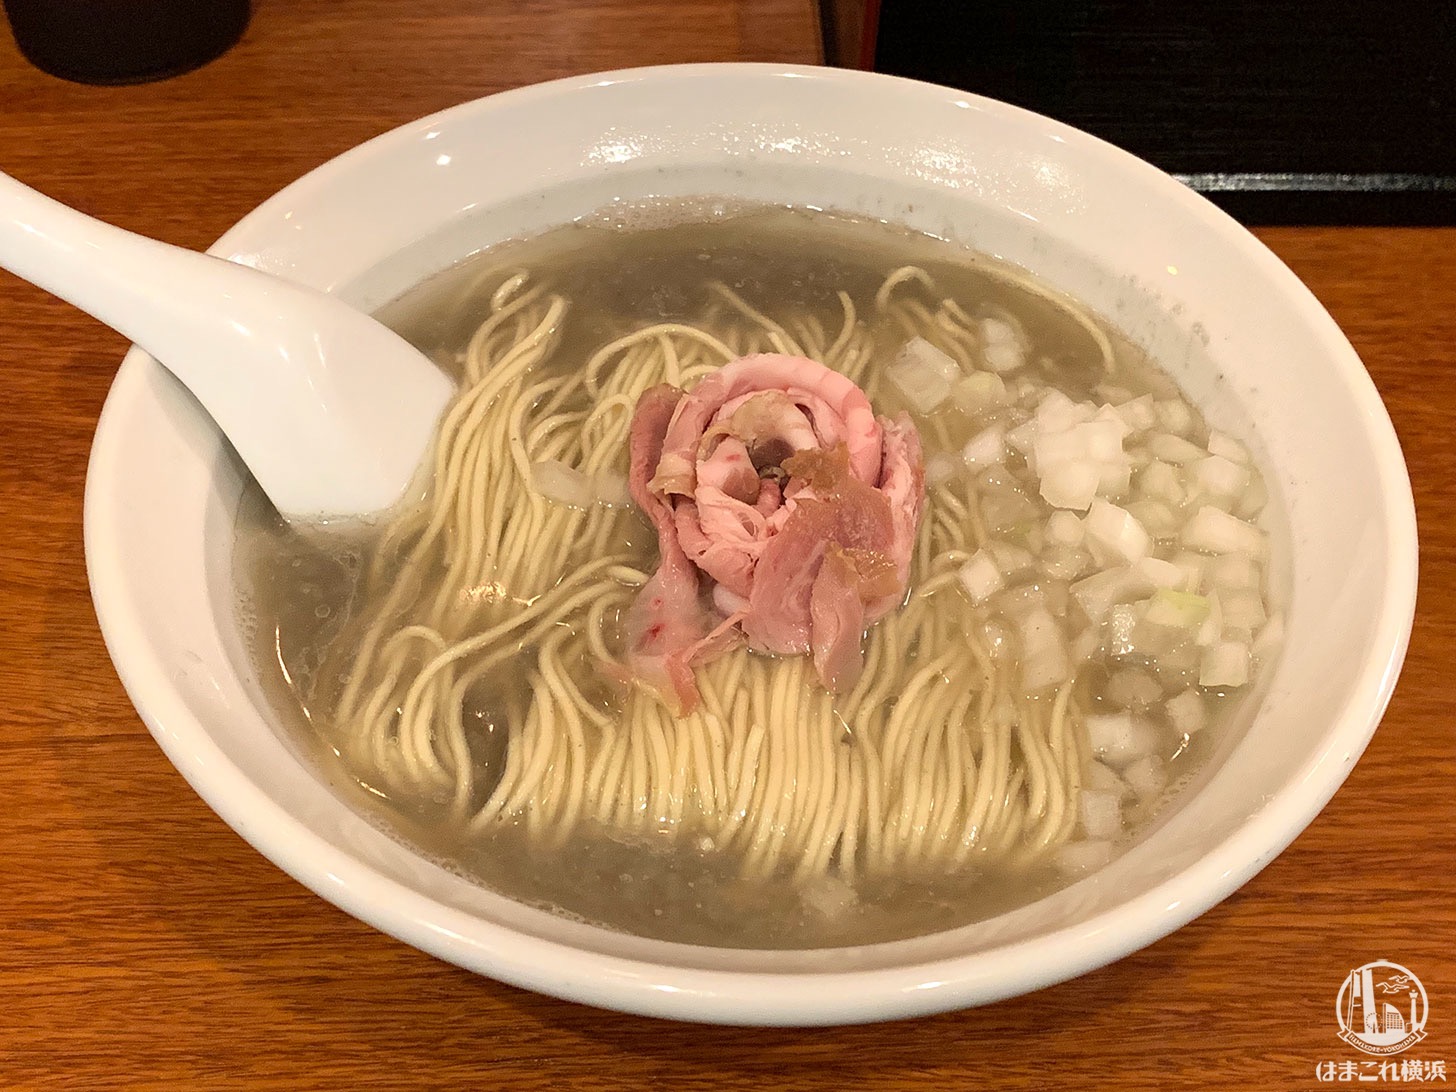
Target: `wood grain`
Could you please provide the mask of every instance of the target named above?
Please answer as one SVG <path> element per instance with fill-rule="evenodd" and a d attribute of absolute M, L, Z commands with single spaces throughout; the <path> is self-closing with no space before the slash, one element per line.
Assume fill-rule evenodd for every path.
<path fill-rule="evenodd" d="M 82 488 L 89 439 L 123 341 L 38 291 L 0 274 L 0 784 L 0 1087 L 7 1089 L 710 1088 L 1314 1088 L 1317 1061 L 1348 1056 L 1333 1029 L 1334 993 L 1348 967 L 1385 956 L 1415 969 L 1431 995 L 1430 1037 L 1413 1054 L 1456 1061 L 1456 869 L 1451 711 L 1456 704 L 1456 439 L 1456 232 L 1288 229 L 1263 233 L 1346 328 L 1389 403 L 1415 478 L 1424 554 L 1419 616 L 1405 673 L 1384 725 L 1347 784 L 1307 833 L 1244 889 L 1175 936 L 1080 980 L 985 1009 L 889 1026 L 806 1032 L 707 1029 L 629 1018 L 545 999 L 466 974 L 377 934 L 301 888 L 245 845 L 192 794 L 145 732 L 111 670 L 88 600 L 81 544 Z M 359 140 L 459 100 L 543 78 L 628 64 L 695 59 L 816 60 L 813 14 L 809 0 L 413 0 L 262 0 L 243 44 L 216 64 L 173 82 L 104 90 L 65 84 L 28 69 L 0 39 L 0 165 L 99 216 L 187 245 L 204 246 L 270 191 Z"/>

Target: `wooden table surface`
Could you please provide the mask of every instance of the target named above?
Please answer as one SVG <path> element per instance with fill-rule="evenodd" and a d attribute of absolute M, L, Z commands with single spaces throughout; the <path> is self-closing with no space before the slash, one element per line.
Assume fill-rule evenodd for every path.
<path fill-rule="evenodd" d="M 1389 404 L 1414 477 L 1423 548 L 1420 608 L 1406 669 L 1382 729 L 1337 798 L 1290 849 L 1238 893 L 1180 932 L 1115 965 L 1055 988 L 979 1010 L 893 1025 L 837 1030 L 726 1030 L 653 1022 L 561 1003 L 470 975 L 379 935 L 298 886 L 225 827 L 171 769 L 131 708 L 109 664 L 89 602 L 82 553 L 82 485 L 91 433 L 124 342 L 37 289 L 0 275 L 0 1088 L 927 1088 L 1315 1088 L 1319 1061 L 1360 1058 L 1335 1037 L 1335 994 L 1349 968 L 1383 956 L 1415 970 L 1430 996 L 1429 1038 L 1404 1056 L 1456 1062 L 1456 860 L 1452 718 L 1456 703 L 1456 441 L 1456 233 L 1431 230 L 1282 229 L 1260 235 L 1309 283 L 1352 339 Z M 247 38 L 222 60 L 192 75 L 145 87 L 108 89 L 73 86 L 31 70 L 0 34 L 0 167 L 58 198 L 127 227 L 200 249 L 279 186 L 360 140 L 460 100 L 554 76 L 646 63 L 716 59 L 816 61 L 819 54 L 811 0 L 260 0 Z"/>

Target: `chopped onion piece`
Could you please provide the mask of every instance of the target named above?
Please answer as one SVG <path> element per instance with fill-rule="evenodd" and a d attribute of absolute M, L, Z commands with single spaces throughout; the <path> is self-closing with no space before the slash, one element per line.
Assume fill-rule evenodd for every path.
<path fill-rule="evenodd" d="M 1104 866 L 1113 859 L 1113 842 L 1102 840 L 1086 840 L 1066 843 L 1057 848 L 1053 856 L 1054 863 L 1060 872 L 1072 874 L 1089 872 Z"/>
<path fill-rule="evenodd" d="M 1211 455 L 1218 456 L 1238 464 L 1247 465 L 1251 463 L 1249 452 L 1243 444 L 1224 433 L 1217 430 L 1210 430 L 1207 448 Z"/>
<path fill-rule="evenodd" d="M 991 541 L 980 553 L 988 553 L 994 560 L 999 571 L 1004 575 L 1011 575 L 1022 571 L 1034 564 L 1034 558 L 1030 552 L 1013 544 L 1002 541 Z"/>
<path fill-rule="evenodd" d="M 1180 399 L 1175 398 L 1156 402 L 1155 409 L 1159 424 L 1166 432 L 1185 437 L 1193 430 L 1194 418 L 1191 408 Z"/>
<path fill-rule="evenodd" d="M 923 338 L 917 337 L 906 342 L 885 374 L 918 413 L 925 414 L 937 409 L 950 395 L 952 382 L 962 375 L 960 369 L 953 358 Z"/>
<path fill-rule="evenodd" d="M 1197 629 L 1208 618 L 1211 611 L 1211 604 L 1208 598 L 1193 593 L 1160 588 L 1148 602 L 1144 617 L 1148 623 L 1185 629 Z"/>
<path fill-rule="evenodd" d="M 608 471 L 597 474 L 594 480 L 595 498 L 597 503 L 611 507 L 627 507 L 633 504 L 628 481 L 624 475 Z"/>
<path fill-rule="evenodd" d="M 1108 555 L 1125 563 L 1135 562 L 1147 556 L 1151 548 L 1151 538 L 1140 522 L 1126 510 L 1101 499 L 1092 502 L 1085 521 L 1086 535 L 1090 542 L 1106 551 Z"/>
<path fill-rule="evenodd" d="M 1180 436 L 1169 433 L 1158 433 L 1151 436 L 1148 442 L 1148 449 L 1154 457 L 1165 462 L 1180 465 L 1187 465 L 1206 457 L 1206 451 Z"/>
<path fill-rule="evenodd" d="M 1094 753 L 1111 767 L 1121 770 L 1130 763 L 1153 752 L 1157 744 L 1158 734 L 1153 725 L 1132 714 L 1124 712 L 1113 714 L 1089 714 L 1084 719 L 1086 730 Z"/>
<path fill-rule="evenodd" d="M 1091 555 L 1086 551 L 1076 547 L 1053 544 L 1042 556 L 1042 568 L 1048 577 L 1055 580 L 1067 581 L 1075 579 L 1085 573 L 1092 562 Z"/>
<path fill-rule="evenodd" d="M 1193 591 L 1200 591 L 1204 589 L 1204 580 L 1209 567 L 1209 557 L 1189 551 L 1179 551 L 1170 561 L 1183 573 L 1183 581 L 1179 586 L 1182 590 Z"/>
<path fill-rule="evenodd" d="M 1154 539 L 1169 539 L 1176 535 L 1182 523 L 1171 508 L 1160 501 L 1148 499 L 1130 501 L 1126 506 L 1127 510 L 1139 521 Z"/>
<path fill-rule="evenodd" d="M 1171 562 L 1153 557 L 1147 557 L 1142 559 L 1133 566 L 1134 571 L 1145 578 L 1153 588 L 1179 588 L 1185 575 L 1179 567 Z"/>
<path fill-rule="evenodd" d="M 1046 535 L 1048 540 L 1061 545 L 1076 546 L 1082 542 L 1084 534 L 1083 522 L 1069 511 L 1060 510 L 1053 513 L 1048 519 L 1046 526 Z"/>
<path fill-rule="evenodd" d="M 1094 656 L 1100 646 L 1099 634 L 1096 628 L 1090 626 L 1078 634 L 1071 644 L 1069 650 L 1071 657 L 1075 663 L 1081 664 L 1086 662 Z"/>
<path fill-rule="evenodd" d="M 1155 589 L 1143 574 L 1130 567 L 1117 567 L 1102 571 L 1072 585 L 1070 592 L 1093 624 L 1102 622 L 1116 602 L 1143 599 Z"/>
<path fill-rule="evenodd" d="M 1086 788 L 1094 791 L 1115 794 L 1119 800 L 1124 800 L 1132 795 L 1132 790 L 1115 771 L 1101 761 L 1094 759 L 1088 762 L 1085 780 Z"/>
<path fill-rule="evenodd" d="M 1138 474 L 1138 488 L 1146 498 L 1163 502 L 1174 507 L 1181 505 L 1186 497 L 1176 469 L 1168 463 L 1156 459 L 1149 462 Z"/>
<path fill-rule="evenodd" d="M 1131 654 L 1136 648 L 1134 634 L 1138 620 L 1138 611 L 1130 604 L 1115 604 L 1109 612 L 1107 626 L 1108 633 L 1106 643 L 1107 651 L 1114 656 L 1123 656 Z"/>
<path fill-rule="evenodd" d="M 980 432 L 967 443 L 962 451 L 962 459 L 968 465 L 979 468 L 1004 462 L 1007 456 L 1005 427 L 1001 425 L 993 425 Z"/>
<path fill-rule="evenodd" d="M 984 413 L 1008 405 L 1011 400 L 1004 381 L 994 373 L 978 371 L 955 381 L 952 386 L 951 397 L 958 408 L 971 415 Z"/>
<path fill-rule="evenodd" d="M 1123 709 L 1138 709 L 1153 705 L 1163 698 L 1163 686 L 1145 670 L 1129 667 L 1113 673 L 1108 679 L 1106 693 L 1107 699 Z"/>
<path fill-rule="evenodd" d="M 1253 519 L 1262 511 L 1268 499 L 1267 488 L 1263 477 L 1256 469 L 1251 467 L 1250 480 L 1235 508 L 1235 514 L 1245 520 Z"/>
<path fill-rule="evenodd" d="M 1123 773 L 1124 778 L 1143 802 L 1153 801 L 1162 794 L 1169 784 L 1164 761 L 1158 755 L 1147 755 L 1127 766 Z"/>
<path fill-rule="evenodd" d="M 1025 363 L 1027 347 L 1023 336 L 1013 323 L 1002 318 L 988 317 L 980 321 L 983 356 L 988 367 L 994 372 L 1004 374 L 1021 368 Z"/>
<path fill-rule="evenodd" d="M 1100 465 L 1098 484 L 1098 493 L 1104 497 L 1121 498 L 1127 494 L 1130 485 L 1132 469 L 1131 458 L 1124 457 L 1114 461 L 1105 462 Z"/>
<path fill-rule="evenodd" d="M 1215 643 L 1205 651 L 1200 665 L 1199 684 L 1205 687 L 1238 687 L 1248 683 L 1250 664 L 1249 646 L 1241 642 L 1222 640 Z"/>
<path fill-rule="evenodd" d="M 536 490 L 549 501 L 577 508 L 590 508 L 596 501 L 596 491 L 592 481 L 586 474 L 558 460 L 550 459 L 536 462 L 531 465 L 532 484 Z"/>
<path fill-rule="evenodd" d="M 1127 401 L 1116 407 L 1116 411 L 1131 433 L 1146 431 L 1158 423 L 1158 417 L 1154 401 L 1151 395 L 1146 394 L 1134 399 Z"/>
<path fill-rule="evenodd" d="M 1019 627 L 1022 657 L 1022 687 L 1028 694 L 1062 682 L 1069 677 L 1071 669 L 1060 626 L 1044 606 L 1029 610 L 1020 620 Z"/>
<path fill-rule="evenodd" d="M 1262 568 L 1250 555 L 1234 552 L 1217 557 L 1207 561 L 1207 577 L 1210 587 L 1221 592 L 1237 590 L 1258 590 L 1262 584 Z"/>
<path fill-rule="evenodd" d="M 937 452 L 925 461 L 925 480 L 928 485 L 933 486 L 940 484 L 956 476 L 958 472 L 964 471 L 966 463 L 958 456 L 948 452 Z"/>
<path fill-rule="evenodd" d="M 979 604 L 1000 589 L 1004 584 L 1001 572 L 995 561 L 986 550 L 982 549 L 977 551 L 972 557 L 958 572 L 958 577 L 973 603 Z"/>
<path fill-rule="evenodd" d="M 1249 475 L 1246 467 L 1217 455 L 1211 455 L 1191 463 L 1191 472 L 1194 480 L 1205 493 L 1220 497 L 1233 498 L 1239 495 L 1248 483 Z"/>
<path fill-rule="evenodd" d="M 1271 615 L 1252 643 L 1251 652 L 1255 659 L 1261 663 L 1266 663 L 1276 655 L 1282 646 L 1284 635 L 1284 622 L 1281 612 L 1276 612 Z"/>
<path fill-rule="evenodd" d="M 1218 597 L 1223 613 L 1225 629 L 1239 629 L 1254 632 L 1264 625 L 1266 618 L 1263 601 L 1259 593 L 1250 589 L 1237 589 L 1227 591 L 1219 590 Z"/>
<path fill-rule="evenodd" d="M 1078 813 L 1083 833 L 1090 839 L 1116 839 L 1122 832 L 1120 797 L 1114 793 L 1085 788 L 1079 795 Z"/>
<path fill-rule="evenodd" d="M 1091 420 L 1095 409 L 1090 404 L 1073 402 L 1059 390 L 1052 388 L 1037 405 L 1035 415 L 1041 430 L 1054 432 L 1065 431 L 1077 424 Z"/>
<path fill-rule="evenodd" d="M 1035 418 L 1031 418 L 1007 432 L 1005 438 L 1007 445 L 1024 455 L 1031 455 L 1037 437 L 1040 431 L 1040 425 Z"/>
<path fill-rule="evenodd" d="M 1181 539 L 1186 547 L 1211 553 L 1222 553 L 1240 552 L 1260 558 L 1266 556 L 1267 548 L 1266 534 L 1263 530 L 1232 515 L 1210 506 L 1202 506 L 1184 528 Z"/>
<path fill-rule="evenodd" d="M 1208 595 L 1209 609 L 1209 615 L 1200 628 L 1195 640 L 1200 647 L 1207 648 L 1213 646 L 1223 635 L 1223 617 L 1219 597 L 1215 592 Z"/>
<path fill-rule="evenodd" d="M 1100 471 L 1098 467 L 1089 463 L 1066 462 L 1042 469 L 1039 490 L 1041 496 L 1053 507 L 1083 511 L 1093 503 L 1100 483 Z"/>
<path fill-rule="evenodd" d="M 1207 722 L 1207 714 L 1202 696 L 1197 689 L 1190 687 L 1167 702 L 1165 708 L 1169 722 L 1175 731 L 1185 735 L 1191 735 L 1203 729 Z"/>
<path fill-rule="evenodd" d="M 1044 469 L 1060 463 L 1072 461 L 1088 461 L 1100 464 L 1112 462 L 1123 464 L 1122 432 L 1119 424 L 1106 421 L 1086 421 L 1063 428 L 1052 428 L 1038 418 L 1039 431 L 1035 438 L 1033 448 L 1038 467 Z"/>

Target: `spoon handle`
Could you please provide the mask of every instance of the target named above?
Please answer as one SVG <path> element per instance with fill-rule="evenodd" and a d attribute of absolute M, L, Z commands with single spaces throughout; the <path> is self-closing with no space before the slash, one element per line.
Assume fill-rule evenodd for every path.
<path fill-rule="evenodd" d="M 172 372 L 206 408 L 280 510 L 290 516 L 363 514 L 389 507 L 410 483 L 452 386 L 448 378 L 397 335 L 339 299 L 234 262 L 158 242 L 88 217 L 0 173 L 0 265 L 77 307 L 129 338 Z"/>

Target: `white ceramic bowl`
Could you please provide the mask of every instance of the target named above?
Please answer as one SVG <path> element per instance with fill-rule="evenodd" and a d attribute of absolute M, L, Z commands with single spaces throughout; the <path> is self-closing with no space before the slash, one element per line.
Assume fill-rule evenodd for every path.
<path fill-rule="evenodd" d="M 86 552 L 98 617 L 123 683 L 166 755 L 223 819 L 284 870 L 349 912 L 443 959 L 545 993 L 638 1013 L 728 1023 L 809 1024 L 877 1020 L 980 1004 L 1047 985 L 1119 958 L 1184 924 L 1251 878 L 1310 822 L 1345 778 L 1371 736 L 1394 686 L 1413 616 L 1417 559 L 1413 498 L 1395 434 L 1374 388 L 1349 344 L 1307 289 L 1256 240 L 1201 198 L 1141 161 L 1072 129 L 1017 109 L 938 87 L 845 71 L 760 66 L 681 66 L 586 77 L 529 88 L 461 106 L 387 134 L 321 167 L 246 216 L 212 251 L 376 306 L 480 244 L 561 222 L 619 197 L 706 193 L 830 207 L 891 219 L 954 238 L 1027 267 L 1099 310 L 1159 356 L 1215 421 L 1253 440 L 1288 526 L 1276 561 L 1288 604 L 1288 643 L 1256 715 L 1164 822 L 1103 872 L 1035 904 L 978 925 L 906 942 L 826 952 L 764 953 L 704 949 L 644 940 L 566 921 L 477 888 L 416 856 L 354 814 L 274 730 L 231 618 L 230 547 L 240 477 L 209 420 L 165 372 L 134 349 L 119 372 L 98 427 L 85 500 Z"/>

